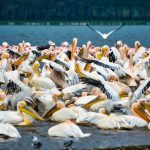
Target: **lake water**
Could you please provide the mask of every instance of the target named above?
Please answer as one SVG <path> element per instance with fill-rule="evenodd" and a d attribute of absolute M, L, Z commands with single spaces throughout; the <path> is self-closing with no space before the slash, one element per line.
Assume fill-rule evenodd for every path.
<path fill-rule="evenodd" d="M 143 150 L 149 150 L 150 148 L 150 141 L 149 143 L 150 137 L 150 131 L 147 130 L 149 129 L 144 128 L 144 129 L 122 130 L 101 130 L 99 129 L 95 126 L 80 126 L 81 129 L 86 133 L 91 133 L 91 136 L 86 138 L 79 139 L 75 139 L 65 138 L 66 139 L 60 138 L 55 138 L 49 137 L 47 132 L 50 127 L 56 124 L 57 123 L 47 122 L 39 122 L 33 124 L 35 125 L 31 126 L 21 127 L 17 127 L 18 131 L 19 130 L 22 137 L 20 139 L 14 140 L 8 140 L 4 142 L 0 142 L 0 150 L 33 150 L 33 147 L 31 146 L 32 142 L 32 136 L 34 135 L 38 136 L 42 143 L 42 148 L 41 146 L 40 150 L 64 150 L 64 142 L 66 141 L 73 140 L 72 150 L 112 150 L 116 149 L 121 150 L 137 150 L 137 148 Z"/>
<path fill-rule="evenodd" d="M 139 40 L 144 46 L 149 47 L 150 45 L 150 26 L 146 25 L 148 26 L 124 26 L 122 29 L 115 33 L 110 36 L 106 41 L 104 40 L 97 34 L 85 26 L 0 26 L 0 42 L 1 44 L 4 40 L 11 44 L 16 44 L 24 40 L 30 42 L 34 45 L 42 45 L 47 44 L 47 41 L 51 40 L 59 44 L 64 41 L 72 42 L 70 41 L 75 37 L 78 38 L 78 43 L 79 47 L 80 45 L 85 43 L 90 40 L 96 45 L 101 46 L 105 44 L 109 45 L 110 46 L 114 45 L 117 40 L 122 40 L 130 46 L 133 46 L 134 42 L 134 41 Z M 116 28 L 118 26 L 92 26 L 96 29 L 102 32 L 102 33 L 106 33 Z"/>
<path fill-rule="evenodd" d="M 71 42 L 72 38 L 77 37 L 78 39 L 78 44 L 80 45 L 90 40 L 96 45 L 100 46 L 106 44 L 110 45 L 110 46 L 114 45 L 117 40 L 122 40 L 132 47 L 135 40 L 139 40 L 144 46 L 149 47 L 150 45 L 150 26 L 126 26 L 117 32 L 112 35 L 107 41 L 102 40 L 98 35 L 84 26 L 0 26 L 0 43 L 6 41 L 11 44 L 15 44 L 20 42 L 23 40 L 31 42 L 34 45 L 42 45 L 47 44 L 47 40 L 51 40 L 59 44 L 63 41 Z M 80 126 L 85 133 L 89 133 L 93 134 L 90 137 L 82 139 L 75 139 L 73 145 L 73 149 L 117 149 L 115 148 L 122 149 L 131 149 L 131 150 L 139 148 L 140 149 L 150 149 L 150 132 L 147 128 L 142 129 L 126 130 L 101 130 L 94 126 Z M 21 139 L 10 141 L 6 140 L 5 142 L 1 142 L 0 138 L 0 150 L 32 150 L 33 148 L 31 145 L 32 140 L 32 136 L 35 135 L 39 137 L 42 142 L 43 146 L 42 146 L 41 150 L 57 150 L 64 149 L 63 144 L 65 139 L 53 138 L 48 137 L 47 129 L 56 123 L 50 122 L 40 122 L 33 125 L 34 126 L 24 127 L 17 127 L 21 135 Z M 99 30 L 102 32 L 108 32 L 117 26 L 95 26 L 95 29 Z"/>

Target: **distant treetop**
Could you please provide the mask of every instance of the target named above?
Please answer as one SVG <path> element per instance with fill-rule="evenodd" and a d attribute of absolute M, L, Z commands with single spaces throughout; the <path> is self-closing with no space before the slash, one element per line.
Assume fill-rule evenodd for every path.
<path fill-rule="evenodd" d="M 149 20 L 150 18 L 150 1 L 148 0 L 0 0 L 0 20 L 25 20 L 23 21 L 30 20 L 42 20 L 40 21 L 49 20 L 102 20 Z"/>

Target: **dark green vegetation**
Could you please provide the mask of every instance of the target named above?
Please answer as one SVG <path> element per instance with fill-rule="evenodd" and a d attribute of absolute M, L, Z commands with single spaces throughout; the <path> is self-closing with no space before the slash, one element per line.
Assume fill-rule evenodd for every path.
<path fill-rule="evenodd" d="M 1 23 L 5 23 L 5 21 L 14 21 L 18 22 L 22 21 L 31 22 L 33 21 L 40 22 L 40 21 L 57 23 L 58 19 L 60 21 L 66 22 L 66 20 L 73 21 L 81 22 L 82 21 L 91 21 L 95 20 L 96 24 L 101 21 L 103 22 L 112 21 L 116 21 L 114 22 L 121 21 L 131 21 L 139 23 L 147 22 L 150 21 L 150 1 L 148 0 L 0 0 L 0 17 Z"/>

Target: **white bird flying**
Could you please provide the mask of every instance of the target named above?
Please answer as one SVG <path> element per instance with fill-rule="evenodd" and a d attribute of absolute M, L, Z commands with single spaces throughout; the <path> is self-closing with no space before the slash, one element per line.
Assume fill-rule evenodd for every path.
<path fill-rule="evenodd" d="M 88 27 L 93 31 L 99 34 L 103 39 L 107 39 L 111 34 L 117 31 L 123 27 L 125 25 L 123 24 L 122 24 L 117 28 L 111 31 L 106 34 L 107 33 L 101 33 L 100 31 L 96 30 L 89 25 L 87 23 L 87 27 Z"/>

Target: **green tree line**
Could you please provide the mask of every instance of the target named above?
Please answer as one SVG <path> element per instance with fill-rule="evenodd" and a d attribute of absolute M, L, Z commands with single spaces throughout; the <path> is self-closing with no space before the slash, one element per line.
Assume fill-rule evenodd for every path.
<path fill-rule="evenodd" d="M 0 0 L 0 20 L 25 20 L 23 21 L 30 20 L 37 20 L 42 21 L 47 20 L 51 21 L 56 20 L 110 20 L 150 20 L 150 0 Z"/>

